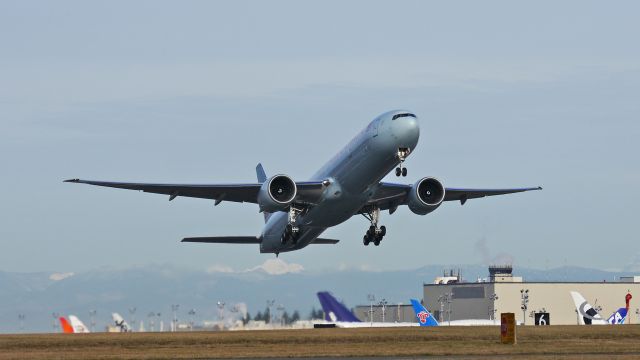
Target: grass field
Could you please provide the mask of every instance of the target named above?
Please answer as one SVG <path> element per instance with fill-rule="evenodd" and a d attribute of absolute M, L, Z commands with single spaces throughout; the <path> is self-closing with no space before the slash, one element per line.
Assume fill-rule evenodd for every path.
<path fill-rule="evenodd" d="M 518 327 L 518 345 L 503 345 L 499 343 L 499 327 L 382 328 L 358 329 L 325 329 L 223 332 L 143 333 L 115 334 L 102 333 L 84 334 L 0 335 L 0 359 L 103 359 L 126 358 L 147 359 L 202 358 L 327 357 L 408 357 L 453 355 L 457 357 L 508 358 L 516 356 L 527 358 L 558 358 L 627 359 L 640 358 L 640 325 L 623 325 L 619 326 L 582 326 Z"/>

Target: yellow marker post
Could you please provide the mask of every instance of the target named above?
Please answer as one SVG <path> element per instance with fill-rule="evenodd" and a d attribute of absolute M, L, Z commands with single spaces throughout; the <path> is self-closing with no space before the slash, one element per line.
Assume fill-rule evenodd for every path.
<path fill-rule="evenodd" d="M 516 328 L 515 313 L 501 313 L 501 344 L 516 344 L 517 340 L 516 339 Z"/>

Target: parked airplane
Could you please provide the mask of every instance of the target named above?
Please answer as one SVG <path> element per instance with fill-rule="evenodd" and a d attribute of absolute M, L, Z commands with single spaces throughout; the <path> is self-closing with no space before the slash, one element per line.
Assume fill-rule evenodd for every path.
<path fill-rule="evenodd" d="M 629 294 L 626 299 L 627 300 L 626 307 L 621 307 L 610 316 L 607 320 L 603 319 L 596 309 L 585 300 L 585 299 L 579 292 L 571 291 L 570 293 L 574 302 L 574 304 L 579 315 L 578 318 L 580 325 L 593 325 L 624 324 L 629 310 L 629 301 L 631 298 Z"/>
<path fill-rule="evenodd" d="M 494 320 L 480 319 L 471 319 L 455 320 L 444 322 L 444 321 L 439 323 L 426 308 L 419 301 L 415 299 L 411 299 L 411 301 L 416 317 L 419 326 L 425 327 L 436 326 L 488 326 L 501 325 L 498 321 Z"/>
<path fill-rule="evenodd" d="M 336 327 L 345 328 L 376 327 L 400 327 L 417 326 L 416 322 L 363 322 L 356 317 L 344 304 L 340 302 L 332 295 L 328 292 L 318 292 L 317 295 L 323 309 L 325 316 L 323 324 L 335 324 Z"/>
<path fill-rule="evenodd" d="M 113 182 L 72 179 L 68 182 L 135 190 L 168 195 L 170 201 L 179 196 L 214 200 L 216 206 L 224 201 L 256 203 L 264 214 L 266 224 L 259 236 L 196 237 L 186 238 L 182 242 L 249 244 L 258 244 L 262 253 L 278 253 L 302 249 L 311 244 L 337 244 L 338 240 L 318 238 L 328 228 L 340 224 L 359 213 L 369 220 L 370 226 L 363 238 L 364 245 L 379 245 L 387 231 L 385 226 L 379 226 L 381 211 L 386 210 L 392 215 L 400 205 L 407 205 L 412 212 L 419 215 L 425 215 L 435 210 L 445 201 L 459 201 L 463 205 L 470 199 L 542 189 L 540 187 L 507 189 L 485 189 L 447 188 L 435 177 L 425 177 L 412 184 L 401 184 L 380 182 L 394 168 L 397 176 L 407 176 L 407 170 L 403 163 L 417 146 L 420 132 L 416 115 L 408 111 L 396 110 L 378 116 L 327 163 L 314 174 L 309 181 L 296 182 L 286 175 L 280 174 L 268 178 L 261 164 L 256 167 L 258 182 L 249 184 L 188 185 L 184 184 L 158 184 Z"/>
<path fill-rule="evenodd" d="M 114 322 L 116 327 L 121 331 L 119 332 L 131 332 L 132 330 L 131 328 L 121 315 L 117 313 L 112 313 L 112 318 Z"/>

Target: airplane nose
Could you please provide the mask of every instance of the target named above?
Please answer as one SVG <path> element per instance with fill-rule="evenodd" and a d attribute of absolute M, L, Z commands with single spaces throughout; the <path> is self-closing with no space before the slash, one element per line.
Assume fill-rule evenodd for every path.
<path fill-rule="evenodd" d="M 417 118 L 413 117 L 404 117 L 391 121 L 395 124 L 393 124 L 394 133 L 396 137 L 402 145 L 413 149 L 417 144 L 420 132 L 419 125 Z"/>

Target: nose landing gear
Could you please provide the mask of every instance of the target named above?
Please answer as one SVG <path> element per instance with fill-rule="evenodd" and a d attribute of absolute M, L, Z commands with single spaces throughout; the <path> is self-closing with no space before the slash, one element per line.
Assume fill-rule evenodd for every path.
<path fill-rule="evenodd" d="M 368 246 L 372 241 L 375 246 L 379 246 L 382 240 L 386 234 L 386 227 L 384 226 L 378 227 L 378 223 L 380 214 L 380 208 L 372 208 L 367 214 L 363 214 L 371 223 L 371 225 L 366 233 L 363 238 L 363 245 Z"/>
<path fill-rule="evenodd" d="M 396 169 L 396 176 L 400 177 L 401 176 L 406 177 L 408 172 L 407 171 L 406 167 L 403 167 L 403 164 L 407 156 L 410 154 L 411 150 L 408 148 L 399 148 L 397 154 L 398 159 L 400 160 L 400 164 L 399 165 Z"/>

